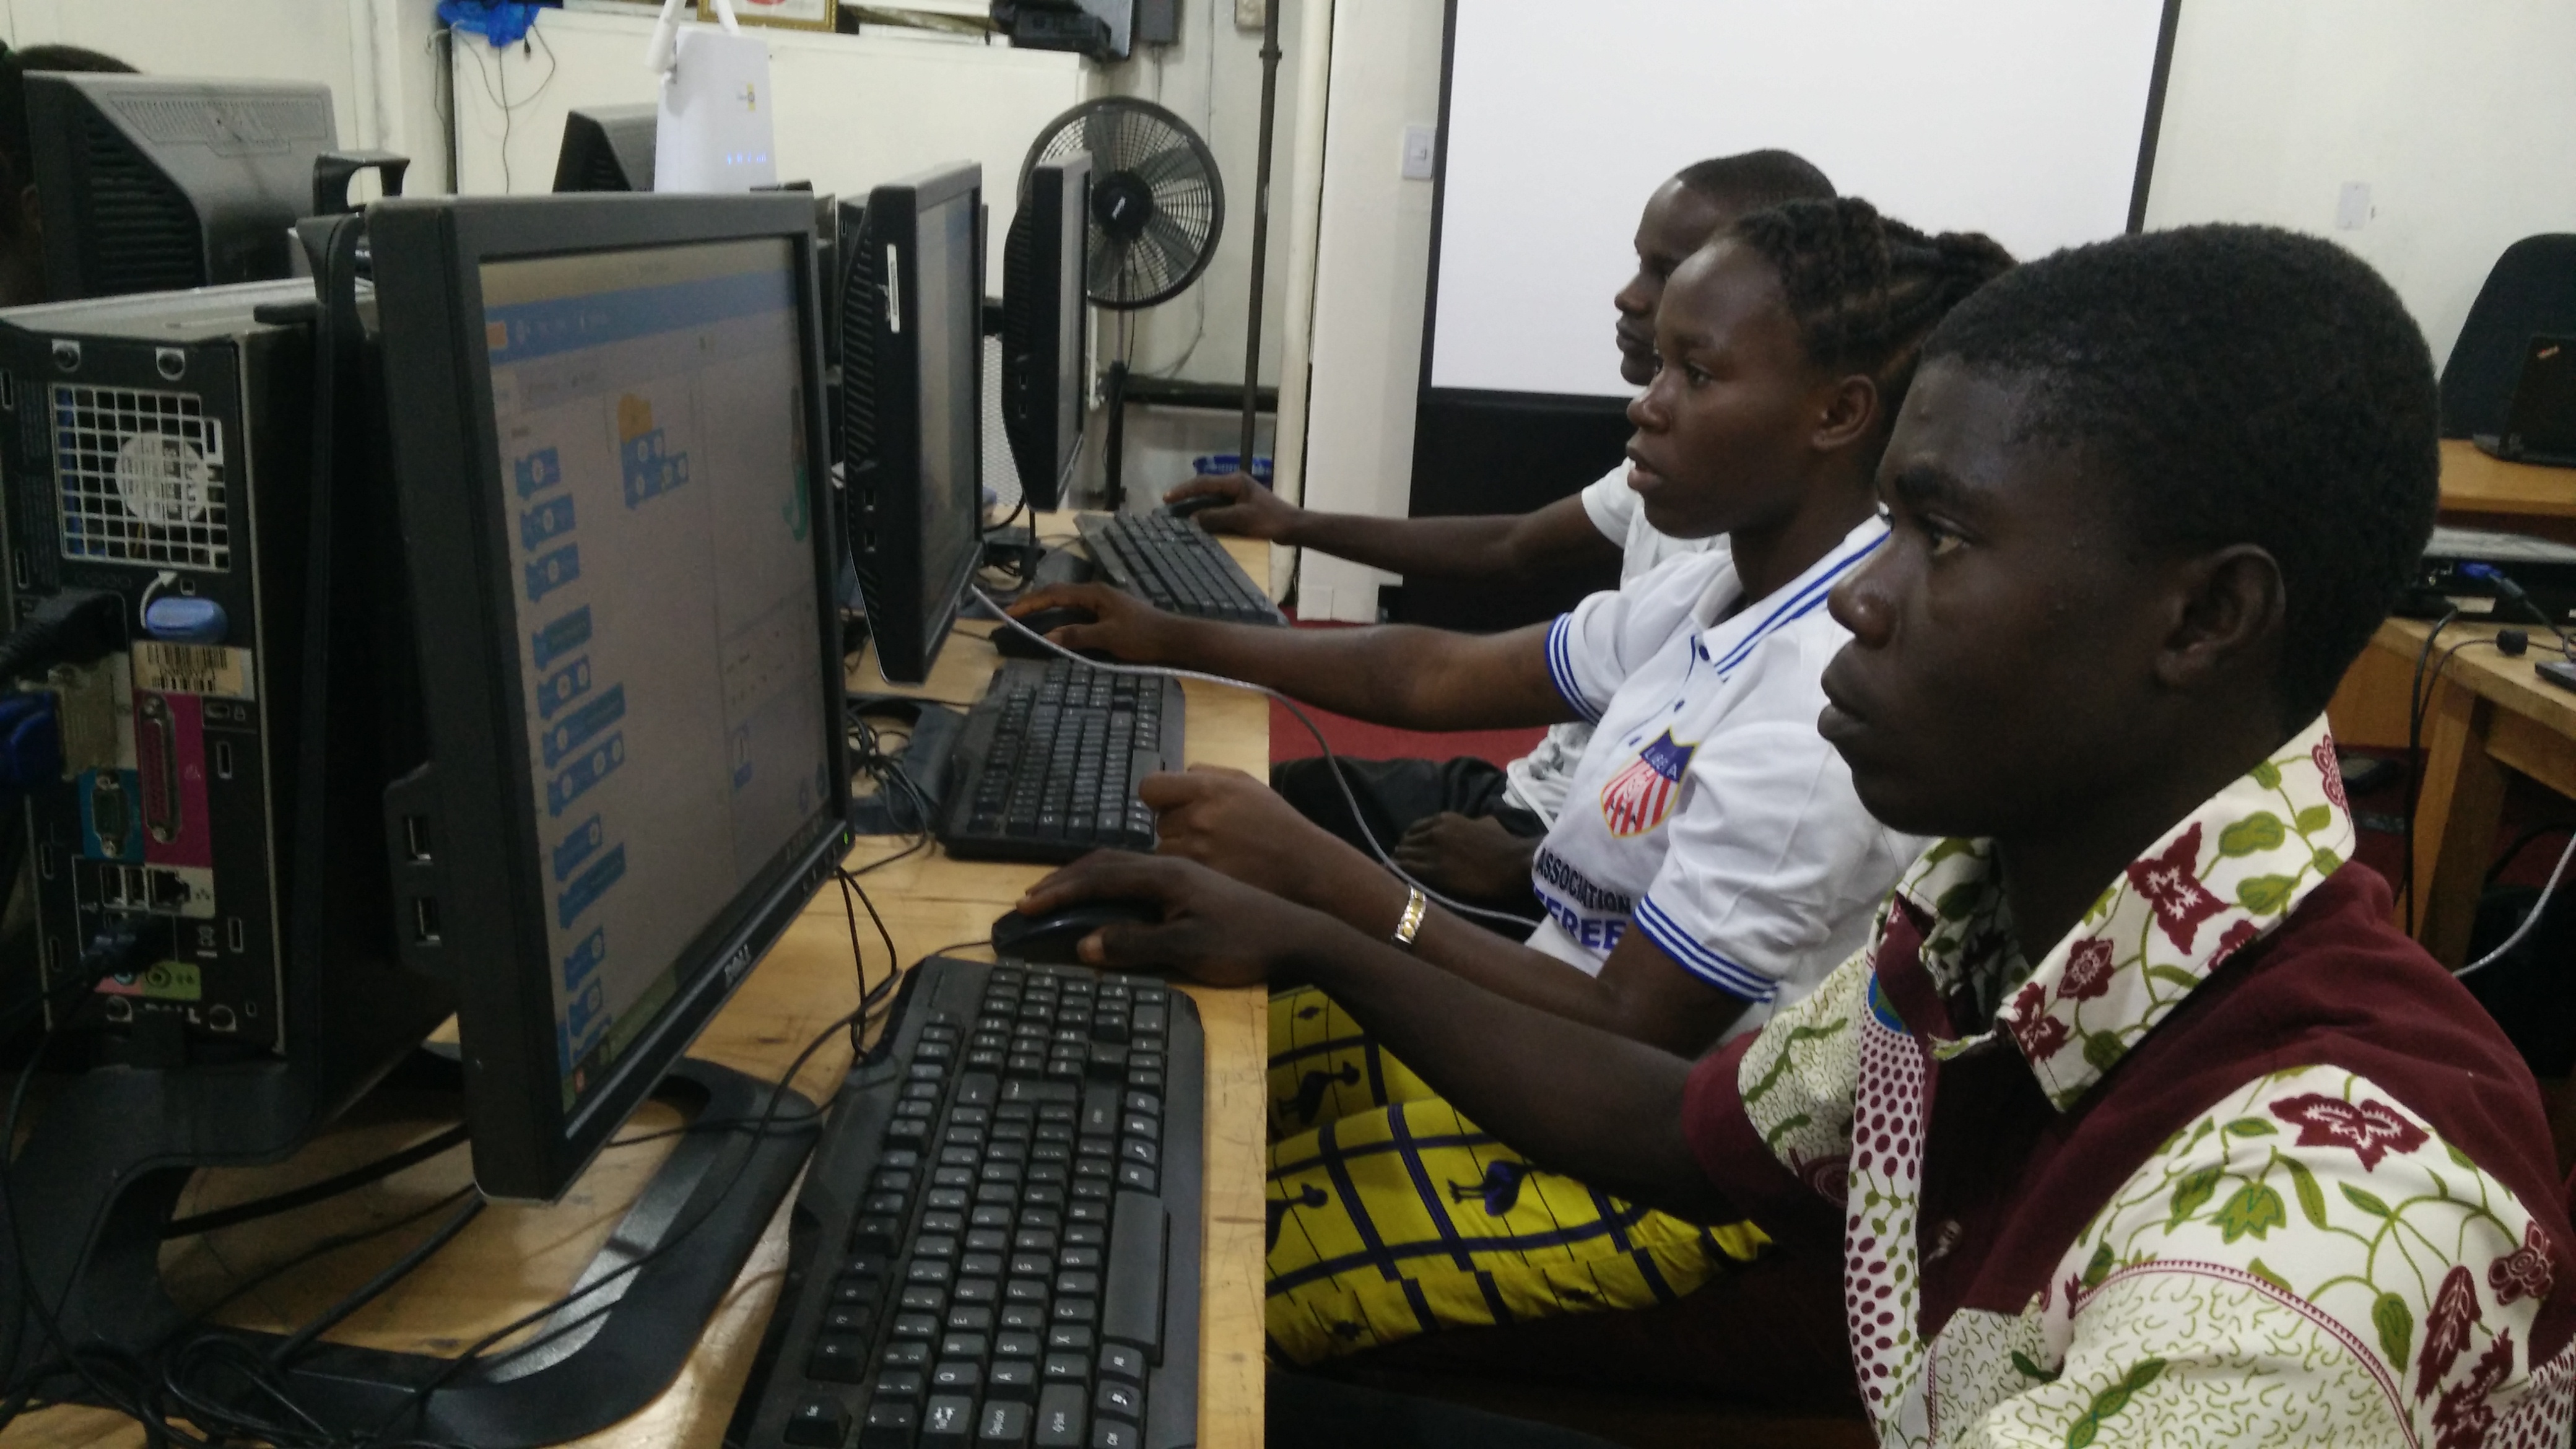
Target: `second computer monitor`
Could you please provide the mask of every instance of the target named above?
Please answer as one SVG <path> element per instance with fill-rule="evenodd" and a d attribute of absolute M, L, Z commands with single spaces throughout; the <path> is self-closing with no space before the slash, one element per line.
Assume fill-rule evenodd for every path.
<path fill-rule="evenodd" d="M 864 208 L 845 206 L 842 242 L 842 463 L 849 550 L 883 674 L 891 683 L 924 683 L 981 556 L 981 311 L 982 277 L 980 166 L 961 163 L 874 188 Z"/>
<path fill-rule="evenodd" d="M 1003 257 L 1005 294 L 1002 379 L 1004 427 L 1025 497 L 1034 509 L 1058 508 L 1079 450 L 1086 398 L 1086 239 L 1091 161 L 1087 153 L 1038 163 L 1006 237 Z"/>
<path fill-rule="evenodd" d="M 167 79 L 123 74 L 38 72 L 24 78 L 32 177 L 42 215 L 46 293 L 54 301 L 287 278 L 292 272 L 290 228 L 313 210 L 314 160 L 337 143 L 330 91 L 318 84 Z"/>
<path fill-rule="evenodd" d="M 535 197 L 396 202 L 374 208 L 373 235 L 397 467 L 432 758 L 427 777 L 389 790 L 387 812 L 405 959 L 456 977 L 478 1184 L 491 1196 L 552 1198 L 668 1069 L 836 861 L 847 802 L 830 500 L 819 483 L 821 374 L 810 199 L 785 197 Z"/>
<path fill-rule="evenodd" d="M 553 192 L 649 192 L 653 191 L 659 105 L 641 104 L 576 108 L 567 114 L 552 188 Z"/>

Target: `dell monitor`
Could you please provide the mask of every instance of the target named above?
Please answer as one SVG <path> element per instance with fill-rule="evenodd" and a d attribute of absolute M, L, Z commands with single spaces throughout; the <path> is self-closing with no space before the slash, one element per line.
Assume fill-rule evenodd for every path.
<path fill-rule="evenodd" d="M 649 192 L 653 190 L 658 104 L 640 104 L 578 108 L 567 114 L 552 190 L 556 192 Z"/>
<path fill-rule="evenodd" d="M 408 962 L 455 979 L 476 1180 L 487 1197 L 554 1199 L 658 1083 L 839 860 L 847 798 L 840 638 L 830 585 L 839 560 L 823 457 L 820 326 L 811 198 L 766 196 L 492 198 L 383 203 L 370 213 L 399 499 L 413 602 L 430 763 L 386 794 L 399 946 Z"/>
<path fill-rule="evenodd" d="M 1078 453 L 1085 406 L 1086 246 L 1090 160 L 1088 153 L 1041 162 L 1030 172 L 1030 185 L 1009 228 L 1004 243 L 1004 301 L 1002 395 L 1004 428 L 1025 498 L 1036 509 L 1058 508 Z"/>
<path fill-rule="evenodd" d="M 981 557 L 981 167 L 958 163 L 873 189 L 864 208 L 843 206 L 841 454 L 850 557 L 885 679 L 905 685 L 925 682 Z"/>
<path fill-rule="evenodd" d="M 337 144 L 331 93 L 320 84 L 172 79 L 128 74 L 36 72 L 24 77 L 32 176 L 41 209 L 46 295 L 63 300 L 285 278 L 292 274 L 290 228 L 313 210 L 316 158 Z"/>

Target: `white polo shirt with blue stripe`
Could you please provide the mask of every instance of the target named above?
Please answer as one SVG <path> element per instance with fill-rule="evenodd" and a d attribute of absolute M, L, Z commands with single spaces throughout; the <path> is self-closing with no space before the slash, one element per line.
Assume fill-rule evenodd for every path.
<path fill-rule="evenodd" d="M 1927 842 L 1885 829 L 1862 808 L 1840 755 L 1817 733 L 1823 668 L 1850 637 L 1825 609 L 1829 590 L 1887 537 L 1886 524 L 1871 518 L 1788 586 L 1736 608 L 1742 592 L 1731 556 L 1723 551 L 1675 558 L 1618 591 L 1593 595 L 1553 624 L 1546 645 L 1555 686 L 1596 731 L 1533 865 L 1533 885 L 1549 916 L 1528 944 L 1594 974 L 1628 929 L 1641 930 L 1686 970 L 1749 1005 L 1729 1035 L 1753 1030 L 1775 1007 L 1804 996 L 1865 942 L 1876 909 Z"/>

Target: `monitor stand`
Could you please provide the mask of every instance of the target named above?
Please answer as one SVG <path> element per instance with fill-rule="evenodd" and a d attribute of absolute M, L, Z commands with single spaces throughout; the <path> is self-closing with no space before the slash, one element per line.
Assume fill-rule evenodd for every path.
<path fill-rule="evenodd" d="M 530 1332 L 537 1337 L 609 1308 L 541 1349 L 499 1364 L 456 1371 L 451 1359 L 317 1342 L 282 1376 L 291 1398 L 323 1425 L 339 1431 L 508 1449 L 554 1443 L 597 1432 L 643 1408 L 678 1375 L 796 1178 L 819 1133 L 819 1108 L 792 1089 L 781 1096 L 769 1131 L 756 1140 L 747 1129 L 686 1133 L 576 1282 L 576 1291 L 669 1244 L 669 1250 L 562 1309 Z M 51 1304 L 90 1245 L 75 1293 L 59 1315 L 66 1339 L 149 1359 L 189 1323 L 160 1282 L 161 1232 L 196 1166 L 168 1135 L 136 1132 L 178 1093 L 151 1072 L 93 1071 L 65 1086 L 9 1171 L 29 1268 Z M 690 1057 L 667 1073 L 654 1096 L 697 1119 L 756 1122 L 769 1106 L 773 1084 Z M 43 1326 L 18 1303 L 14 1280 L 0 1294 L 20 1315 L 17 1360 L 24 1365 L 54 1356 Z M 94 1403 L 88 1386 L 66 1374 L 46 1381 L 43 1392 Z M 263 1356 L 283 1340 L 275 1334 L 216 1329 Z M 221 1110 L 222 1084 L 196 1080 L 184 1090 Z M 275 1403 L 250 1396 L 245 1383 L 241 1406 L 268 1417 Z M 421 1385 L 443 1380 L 418 1406 L 410 1402 Z"/>

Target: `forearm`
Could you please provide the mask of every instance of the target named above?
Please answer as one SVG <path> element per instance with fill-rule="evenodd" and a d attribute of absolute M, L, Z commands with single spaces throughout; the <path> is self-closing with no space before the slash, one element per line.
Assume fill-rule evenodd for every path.
<path fill-rule="evenodd" d="M 1304 631 L 1173 618 L 1164 625 L 1155 661 L 1264 685 L 1327 710 L 1389 726 L 1430 731 L 1550 724 L 1575 717 L 1560 697 L 1489 669 L 1477 669 L 1461 655 L 1488 647 L 1492 641 L 1409 625 Z M 1543 638 L 1532 638 L 1528 649 L 1543 680 Z"/>
<path fill-rule="evenodd" d="M 1300 515 L 1283 541 L 1408 577 L 1465 578 L 1517 582 L 1546 567 L 1546 560 L 1526 559 L 1515 545 L 1519 515 L 1492 515 L 1389 519 L 1362 515 L 1307 512 Z"/>
<path fill-rule="evenodd" d="M 1687 1010 L 1675 1010 L 1671 1001 L 1629 987 L 1612 972 L 1588 973 L 1561 959 L 1462 918 L 1436 905 L 1430 907 L 1414 939 L 1415 957 L 1484 990 L 1541 1011 L 1674 1053 L 1693 1056 L 1713 1042 L 1741 1008 L 1713 993 Z M 1333 856 L 1293 893 L 1300 902 L 1332 914 L 1361 933 L 1388 940 L 1407 903 L 1408 886 L 1354 851 Z"/>
<path fill-rule="evenodd" d="M 1291 964 L 1353 1014 L 1376 1039 L 1474 1122 L 1537 1161 L 1602 1189 L 1700 1221 L 1723 1221 L 1737 1216 L 1701 1170 L 1683 1135 L 1680 1117 L 1691 1061 L 1493 992 L 1379 941 L 1346 930 L 1295 953 Z"/>

